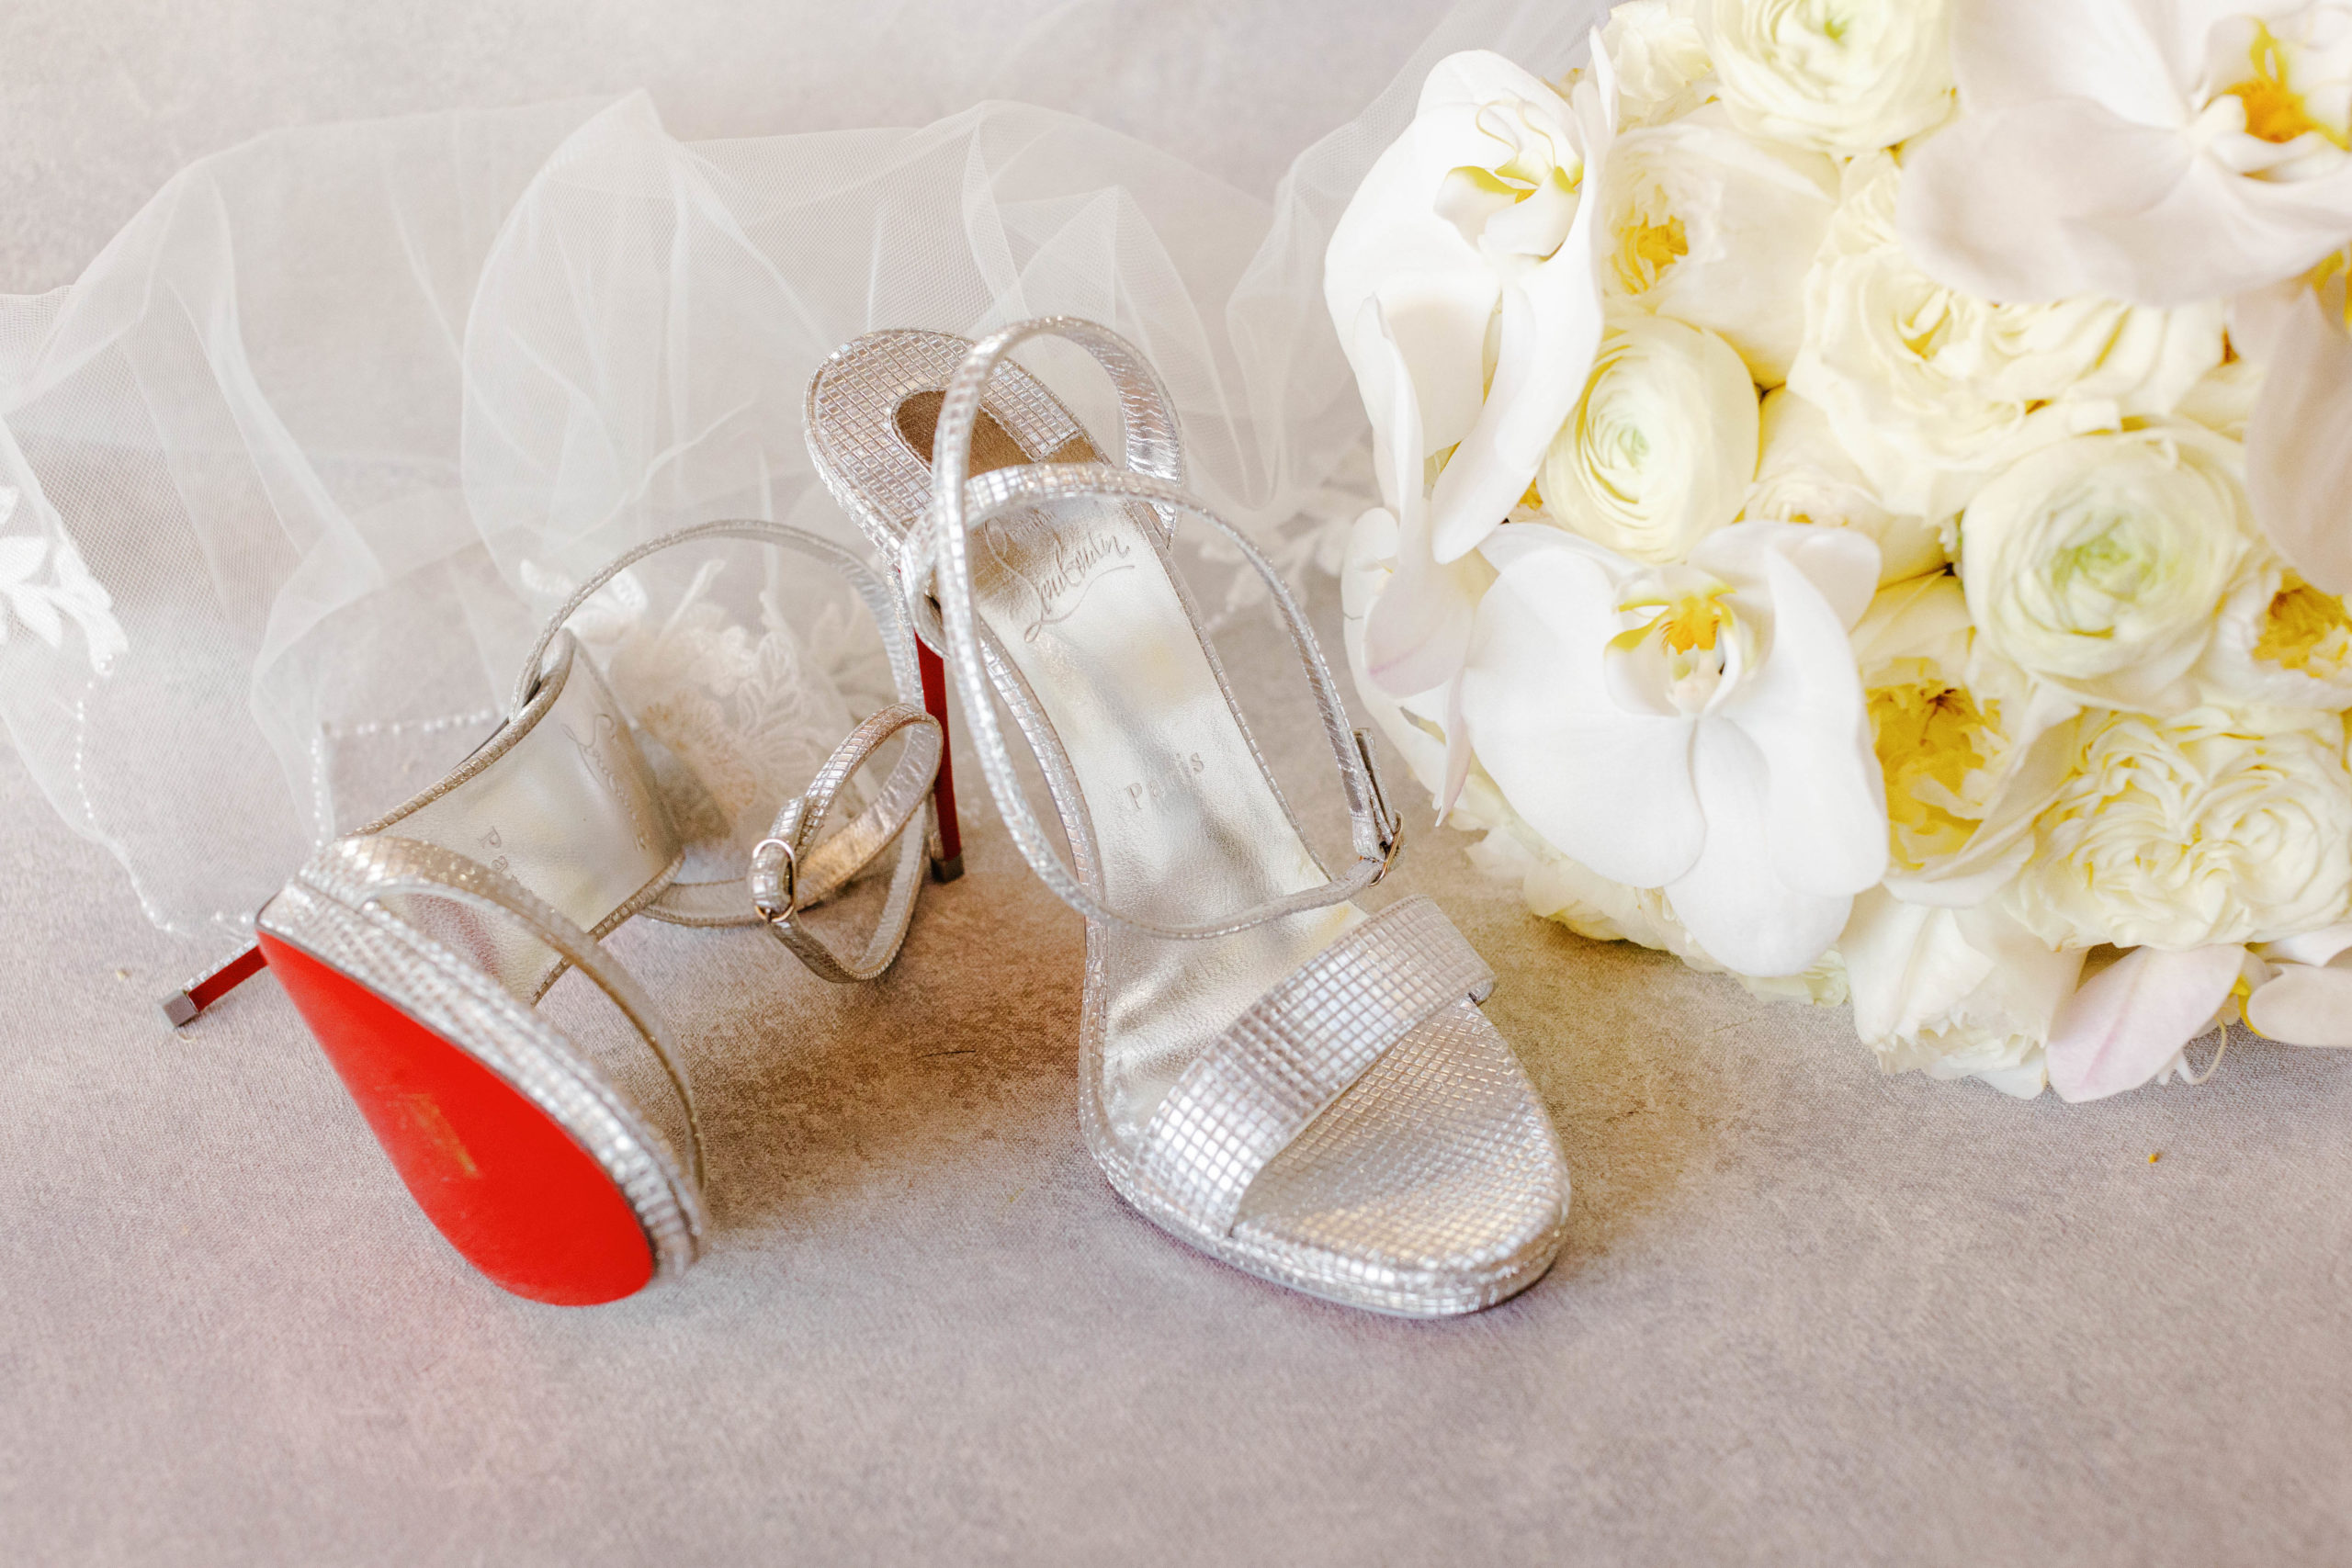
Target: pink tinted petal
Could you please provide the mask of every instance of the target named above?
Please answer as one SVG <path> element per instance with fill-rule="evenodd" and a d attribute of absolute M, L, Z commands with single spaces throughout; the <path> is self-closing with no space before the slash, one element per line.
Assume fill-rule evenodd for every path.
<path fill-rule="evenodd" d="M 2099 1099 L 2146 1084 L 2189 1042 L 2210 1026 L 2245 964 L 2245 949 L 2231 943 L 2171 953 L 2139 947 L 2084 984 L 2058 1011 L 2046 1052 L 2052 1086 L 2070 1103 Z"/>
<path fill-rule="evenodd" d="M 2308 581 L 2334 594 L 2352 593 L 2352 334 L 2328 320 L 2316 295 L 2305 288 L 2272 334 L 2273 354 L 2246 434 L 2247 490 L 2256 519 L 2280 555 Z"/>
<path fill-rule="evenodd" d="M 2294 1045 L 2329 1047 L 2352 1046 L 2352 970 L 2287 964 L 2268 983 L 2255 990 L 2248 1000 L 2245 1017 L 2253 1029 L 2267 1038 Z"/>
<path fill-rule="evenodd" d="M 1777 977 L 1801 973 L 1825 952 L 1848 921 L 1851 897 L 1820 897 L 1790 886 L 1777 873 L 1766 846 L 1766 770 L 1762 757 L 1739 728 L 1719 720 L 1700 724 L 1693 746 L 1693 772 L 1705 824 L 1704 844 L 1689 872 L 1666 886 L 1670 906 L 1702 948 L 1719 962 L 1742 974 Z"/>

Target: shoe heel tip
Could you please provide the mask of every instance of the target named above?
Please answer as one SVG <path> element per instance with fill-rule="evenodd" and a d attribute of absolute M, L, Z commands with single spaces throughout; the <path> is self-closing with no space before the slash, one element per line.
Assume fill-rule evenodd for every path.
<path fill-rule="evenodd" d="M 932 861 L 932 874 L 933 881 L 944 884 L 957 880 L 964 873 L 963 857 L 959 854 L 952 857 L 935 858 Z"/>
<path fill-rule="evenodd" d="M 157 1004 L 159 1013 L 168 1028 L 177 1030 L 197 1017 L 200 1010 L 193 999 L 183 990 L 160 998 Z"/>

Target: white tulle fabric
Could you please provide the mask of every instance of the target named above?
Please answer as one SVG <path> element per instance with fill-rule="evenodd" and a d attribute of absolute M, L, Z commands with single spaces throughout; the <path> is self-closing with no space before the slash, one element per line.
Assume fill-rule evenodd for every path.
<path fill-rule="evenodd" d="M 1148 352 L 1181 406 L 1197 491 L 1296 566 L 1314 555 L 1320 523 L 1356 507 L 1329 488 L 1361 468 L 1365 420 L 1319 296 L 1322 249 L 1350 190 L 1404 123 L 1430 62 L 1473 42 L 1564 71 L 1599 6 L 1461 6 L 1360 117 L 1299 154 L 1271 207 L 1156 149 L 1063 114 L 991 103 L 928 127 L 682 143 L 642 97 L 279 131 L 185 169 L 67 288 L 0 299 L 0 717 L 64 821 L 119 857 L 155 924 L 194 937 L 232 938 L 307 850 L 427 783 L 489 728 L 537 618 L 602 559 L 661 530 L 722 515 L 776 517 L 854 541 L 810 476 L 801 436 L 801 395 L 821 357 L 854 334 L 888 325 L 980 333 L 1022 317 L 1066 311 L 1102 321 Z M 725 813 L 756 813 L 816 764 L 879 678 L 845 605 L 796 569 L 747 549 L 616 582 L 578 625 L 650 728 Z M 1104 432 L 1116 424 L 1085 378 L 1045 356 L 1034 365 Z"/>

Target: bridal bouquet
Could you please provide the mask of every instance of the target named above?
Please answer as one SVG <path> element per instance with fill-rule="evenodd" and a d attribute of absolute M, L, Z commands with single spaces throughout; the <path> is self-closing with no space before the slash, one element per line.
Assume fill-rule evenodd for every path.
<path fill-rule="evenodd" d="M 2228 1022 L 2297 1045 L 2352 1045 L 2352 326 L 2345 293 L 2352 197 L 2352 0 L 1628 0 L 1593 38 L 1590 66 L 1551 83 L 1491 52 L 1451 56 L 1429 75 L 1414 121 L 1364 177 L 1328 248 L 1325 295 L 1371 417 L 1384 505 L 1354 525 L 1345 573 L 1349 653 L 1363 696 L 1451 822 L 1485 832 L 1475 856 L 1520 883 L 1532 909 L 1591 936 L 1643 942 L 1768 992 L 1842 1003 L 1885 1067 L 2083 1100 L 2188 1071 L 2186 1046 Z"/>

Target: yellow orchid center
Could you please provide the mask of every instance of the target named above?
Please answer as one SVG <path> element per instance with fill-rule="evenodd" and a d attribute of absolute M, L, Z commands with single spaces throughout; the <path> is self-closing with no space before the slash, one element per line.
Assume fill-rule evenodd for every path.
<path fill-rule="evenodd" d="M 1732 591 L 1727 585 L 1716 584 L 1707 588 L 1667 596 L 1638 597 L 1619 604 L 1622 612 L 1637 615 L 1648 612 L 1644 625 L 1615 638 L 1619 646 L 1633 647 L 1656 633 L 1667 649 L 1677 654 L 1714 650 L 1719 634 L 1734 622 L 1734 611 L 1724 601 Z"/>
<path fill-rule="evenodd" d="M 2232 987 L 2231 998 L 2235 1001 L 2239 1022 L 2258 1038 L 2268 1038 L 2251 1023 L 2248 1009 L 2254 987 L 2242 972 Z"/>
<path fill-rule="evenodd" d="M 2342 598 L 2324 592 L 2289 572 L 2269 604 L 2260 635 L 2253 649 L 2255 659 L 2304 674 L 2325 678 L 2342 668 L 2352 654 L 2352 617 Z"/>
<path fill-rule="evenodd" d="M 2000 705 L 1990 700 L 1980 705 L 1972 693 L 1941 678 L 1925 660 L 1898 660 L 1889 682 L 1868 692 L 1867 708 L 1884 779 L 1894 852 L 1899 861 L 1916 867 L 1964 848 L 1979 824 L 1972 777 L 1989 769 L 1996 746 Z"/>
<path fill-rule="evenodd" d="M 2222 90 L 2224 96 L 2236 96 L 2244 103 L 2246 133 L 2267 143 L 2283 145 L 2312 131 L 2342 149 L 2351 145 L 2344 130 L 2327 125 L 2312 116 L 2306 97 L 2291 85 L 2291 64 L 2287 45 L 2265 26 L 2258 23 L 2249 52 L 2253 73 L 2249 78 Z"/>

